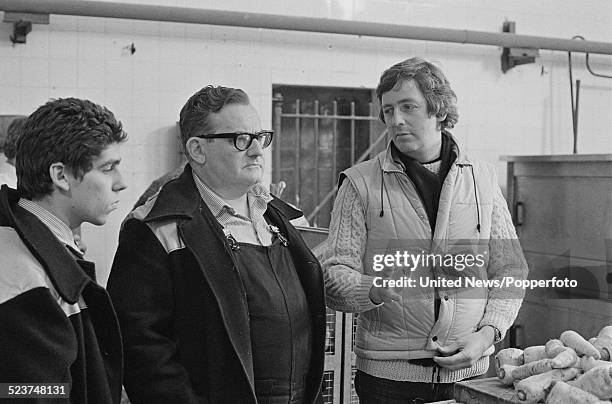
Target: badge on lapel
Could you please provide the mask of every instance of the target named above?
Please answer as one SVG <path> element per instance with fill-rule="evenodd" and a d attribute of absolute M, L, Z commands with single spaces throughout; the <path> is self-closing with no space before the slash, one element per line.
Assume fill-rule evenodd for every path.
<path fill-rule="evenodd" d="M 287 247 L 288 243 L 288 241 L 286 237 L 281 234 L 279 228 L 273 225 L 269 225 L 269 228 L 274 237 L 278 239 L 283 246 Z"/>

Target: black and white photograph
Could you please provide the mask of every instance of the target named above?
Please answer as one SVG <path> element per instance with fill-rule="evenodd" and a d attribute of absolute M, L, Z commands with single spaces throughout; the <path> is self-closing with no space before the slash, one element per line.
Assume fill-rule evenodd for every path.
<path fill-rule="evenodd" d="M 46 404 L 612 404 L 612 0 L 0 0 L 0 403 Z"/>

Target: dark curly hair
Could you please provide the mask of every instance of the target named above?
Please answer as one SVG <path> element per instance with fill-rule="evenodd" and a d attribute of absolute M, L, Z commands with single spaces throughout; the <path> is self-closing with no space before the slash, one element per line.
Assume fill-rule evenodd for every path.
<path fill-rule="evenodd" d="M 458 121 L 459 117 L 456 104 L 456 96 L 443 72 L 436 66 L 419 57 L 415 57 L 405 60 L 394 65 L 383 72 L 376 90 L 377 97 L 382 106 L 382 95 L 391 90 L 399 83 L 405 80 L 413 80 L 417 84 L 427 103 L 427 109 L 430 116 L 442 117 L 446 114 L 446 118 L 441 123 L 441 129 L 451 129 Z M 385 122 L 382 108 L 379 115 L 382 121 Z"/>
<path fill-rule="evenodd" d="M 15 159 L 16 149 L 16 143 L 19 136 L 27 118 L 26 116 L 13 119 L 7 129 L 6 141 L 4 145 L 4 153 L 7 159 L 11 161 Z"/>
<path fill-rule="evenodd" d="M 220 111 L 225 105 L 232 104 L 237 104 L 248 105 L 250 101 L 248 96 L 244 91 L 240 89 L 208 85 L 191 96 L 181 110 L 179 123 L 183 148 L 184 149 L 188 139 L 195 136 L 205 133 L 210 130 L 209 123 L 209 114 Z"/>
<path fill-rule="evenodd" d="M 91 101 L 74 98 L 65 98 L 50 101 L 40 107 L 26 119 L 16 144 L 16 169 L 18 181 L 18 190 L 22 197 L 30 199 L 38 198 L 52 193 L 53 185 L 49 173 L 49 168 L 53 163 L 62 162 L 75 177 L 81 179 L 85 173 L 91 170 L 93 161 L 110 144 L 124 142 L 127 138 L 121 124 L 108 109 Z"/>

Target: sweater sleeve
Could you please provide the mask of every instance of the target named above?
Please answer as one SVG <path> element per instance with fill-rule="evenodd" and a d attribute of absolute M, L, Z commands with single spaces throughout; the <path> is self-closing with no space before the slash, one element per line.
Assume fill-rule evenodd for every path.
<path fill-rule="evenodd" d="M 373 284 L 373 277 L 363 273 L 362 260 L 365 250 L 367 235 L 365 220 L 365 210 L 359 197 L 352 183 L 347 178 L 340 188 L 333 207 L 328 239 L 318 251 L 318 257 L 321 262 L 324 274 L 327 304 L 330 308 L 346 312 L 364 312 L 377 306 L 369 299 L 369 291 Z"/>
<path fill-rule="evenodd" d="M 494 326 L 500 331 L 503 339 L 509 327 L 513 324 L 522 303 L 525 292 L 522 288 L 507 286 L 502 282 L 504 278 L 527 279 L 528 269 L 506 202 L 499 187 L 497 187 L 492 214 L 492 225 L 489 246 L 490 257 L 487 271 L 490 279 L 499 279 L 503 286 L 490 289 L 484 316 L 479 324 L 479 328 L 488 325 Z"/>
<path fill-rule="evenodd" d="M 128 219 L 120 232 L 119 245 L 114 260 L 107 288 L 117 312 L 123 336 L 125 371 L 124 383 L 129 397 L 132 403 L 165 403 L 176 402 L 194 404 L 201 404 L 207 402 L 195 393 L 186 370 L 178 360 L 177 344 L 173 335 L 173 325 L 175 313 L 173 285 L 169 257 L 164 248 L 149 227 L 138 219 Z"/>

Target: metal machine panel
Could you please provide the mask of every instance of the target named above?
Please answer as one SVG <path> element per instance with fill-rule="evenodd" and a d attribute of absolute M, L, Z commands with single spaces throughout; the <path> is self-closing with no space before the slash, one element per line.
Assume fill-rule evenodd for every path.
<path fill-rule="evenodd" d="M 513 156 L 504 158 L 508 161 L 508 203 L 530 270 L 530 279 L 568 278 L 578 281 L 578 288 L 535 289 L 527 292 L 521 311 L 517 320 L 517 345 L 524 346 L 544 343 L 551 338 L 557 338 L 561 332 L 567 329 L 574 329 L 588 338 L 595 335 L 601 327 L 612 323 L 612 155 L 573 155 L 569 156 Z"/>

